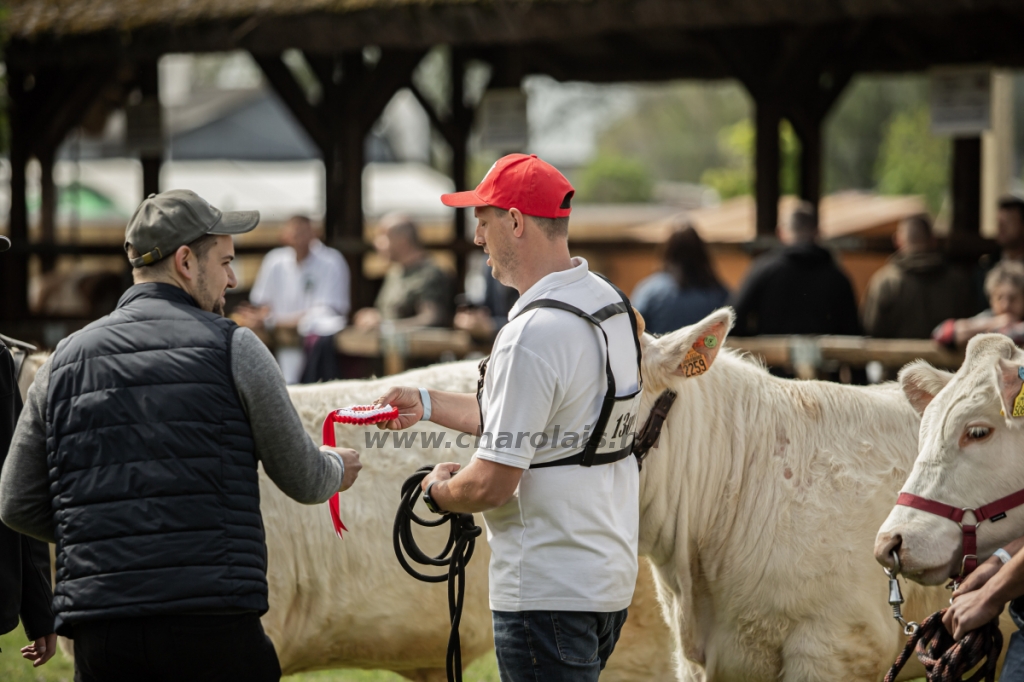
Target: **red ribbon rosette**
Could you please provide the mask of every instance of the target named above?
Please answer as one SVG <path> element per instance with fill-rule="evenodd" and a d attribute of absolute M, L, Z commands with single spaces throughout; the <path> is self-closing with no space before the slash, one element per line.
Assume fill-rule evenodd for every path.
<path fill-rule="evenodd" d="M 334 425 L 338 423 L 353 425 L 369 425 L 397 419 L 399 415 L 398 409 L 389 405 L 380 406 L 372 405 L 358 405 L 338 409 L 329 413 L 325 419 L 322 429 L 322 438 L 323 444 L 332 447 L 336 446 L 336 441 Z M 333 526 L 338 538 L 343 538 L 342 532 L 348 530 L 340 518 L 340 508 L 339 493 L 335 493 L 328 502 Z"/>

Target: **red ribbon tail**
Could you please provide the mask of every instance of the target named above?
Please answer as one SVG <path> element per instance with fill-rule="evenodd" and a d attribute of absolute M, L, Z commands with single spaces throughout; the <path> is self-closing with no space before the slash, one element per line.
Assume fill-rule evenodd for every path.
<path fill-rule="evenodd" d="M 340 506 L 339 493 L 335 493 L 329 500 L 329 508 L 333 526 L 335 532 L 339 538 L 343 539 L 343 531 L 348 530 L 342 521 L 340 515 Z M 331 412 L 325 420 L 323 425 L 322 434 L 323 444 L 332 447 L 336 445 L 336 439 L 334 429 L 335 417 L 335 413 Z"/>
<path fill-rule="evenodd" d="M 348 530 L 340 518 L 339 497 L 339 493 L 335 493 L 329 500 L 329 505 L 332 522 L 335 532 L 339 538 L 343 538 L 343 534 L 342 531 Z"/>

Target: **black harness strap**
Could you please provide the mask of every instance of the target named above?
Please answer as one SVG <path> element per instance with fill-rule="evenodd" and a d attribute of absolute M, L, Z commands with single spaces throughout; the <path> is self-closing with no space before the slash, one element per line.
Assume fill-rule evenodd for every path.
<path fill-rule="evenodd" d="M 638 433 L 633 445 L 633 453 L 636 457 L 641 468 L 644 460 L 651 448 L 655 446 L 660 438 L 661 430 L 669 412 L 677 397 L 676 392 L 670 389 L 666 389 L 659 396 L 652 407 L 647 419 Z"/>
<path fill-rule="evenodd" d="M 605 277 L 598 274 L 618 295 L 622 301 L 604 306 L 592 314 L 587 313 L 573 305 L 554 299 L 538 299 L 525 306 L 517 313 L 516 317 L 529 311 L 541 308 L 552 308 L 573 314 L 591 323 L 600 331 L 604 340 L 607 389 L 594 431 L 581 452 L 550 462 L 531 464 L 531 469 L 573 465 L 590 466 L 614 463 L 628 457 L 635 450 L 635 439 L 632 444 L 613 452 L 598 453 L 608 420 L 617 400 L 615 379 L 610 364 L 610 350 L 607 334 L 600 324 L 616 315 L 627 314 L 629 319 L 635 345 L 639 380 L 638 393 L 642 386 L 642 350 L 637 332 L 637 321 L 628 297 Z M 477 400 L 480 419 L 479 432 L 483 432 L 482 398 L 489 356 L 478 363 L 479 375 L 477 387 Z"/>
<path fill-rule="evenodd" d="M 552 308 L 571 313 L 591 323 L 601 332 L 605 345 L 607 389 L 594 432 L 580 453 L 551 462 L 540 464 L 531 464 L 530 469 L 558 466 L 579 465 L 588 467 L 604 463 L 610 463 L 623 459 L 630 454 L 628 447 L 613 454 L 618 457 L 607 462 L 597 462 L 596 451 L 616 398 L 616 385 L 610 363 L 610 351 L 607 334 L 596 317 L 570 304 L 553 299 L 539 299 L 530 303 L 520 311 L 519 315 L 535 309 L 544 308 Z M 609 309 L 606 307 L 597 312 L 604 312 Z M 622 304 L 612 304 L 617 307 Z"/>

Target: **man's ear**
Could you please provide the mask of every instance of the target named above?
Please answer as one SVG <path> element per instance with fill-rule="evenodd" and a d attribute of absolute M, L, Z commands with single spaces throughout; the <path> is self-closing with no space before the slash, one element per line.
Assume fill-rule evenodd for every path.
<path fill-rule="evenodd" d="M 197 275 L 197 261 L 196 256 L 189 246 L 183 245 L 176 250 L 172 257 L 174 260 L 174 268 L 178 275 L 186 280 L 191 281 L 195 279 Z"/>
<path fill-rule="evenodd" d="M 712 313 L 696 324 L 688 326 L 645 344 L 645 364 L 649 370 L 665 378 L 672 375 L 688 378 L 699 376 L 710 369 L 734 322 L 735 315 L 731 308 L 722 308 Z"/>
<path fill-rule="evenodd" d="M 525 220 L 523 215 L 519 209 L 515 208 L 508 209 L 508 214 L 512 221 L 512 231 L 514 236 L 521 237 L 525 229 Z"/>
<path fill-rule="evenodd" d="M 1013 417 L 1024 417 L 1024 377 L 1024 367 L 1016 363 L 1000 358 L 996 365 L 996 377 L 1003 414 L 1008 418 Z"/>
<path fill-rule="evenodd" d="M 924 360 L 917 360 L 905 366 L 899 373 L 898 378 L 902 389 L 909 402 L 918 414 L 922 414 L 933 399 L 949 382 L 953 378 L 954 374 L 934 368 Z"/>

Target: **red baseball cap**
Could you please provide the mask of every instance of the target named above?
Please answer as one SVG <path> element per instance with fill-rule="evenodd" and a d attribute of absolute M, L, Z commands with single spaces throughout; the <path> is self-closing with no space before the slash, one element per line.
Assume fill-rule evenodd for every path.
<path fill-rule="evenodd" d="M 574 188 L 558 170 L 535 155 L 511 154 L 498 159 L 475 190 L 441 195 L 442 204 L 452 207 L 473 207 L 492 206 L 506 210 L 516 208 L 526 215 L 545 218 L 558 218 L 570 216 Z"/>

